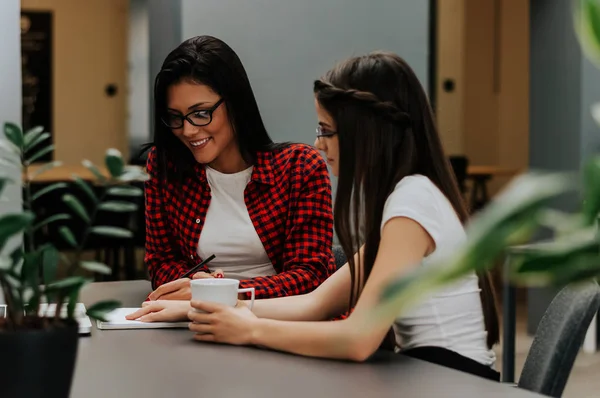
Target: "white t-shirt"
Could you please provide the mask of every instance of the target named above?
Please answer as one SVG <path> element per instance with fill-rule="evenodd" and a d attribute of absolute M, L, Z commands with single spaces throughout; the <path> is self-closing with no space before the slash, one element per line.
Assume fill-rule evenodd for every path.
<path fill-rule="evenodd" d="M 485 326 L 477 275 L 472 274 L 434 293 L 424 297 L 419 303 L 395 319 L 395 327 L 397 338 L 403 349 L 407 349 L 424 346 L 436 346 L 446 348 L 488 366 L 493 366 L 495 362 L 495 353 L 487 347 Z M 414 175 L 403 178 L 397 185 L 386 201 L 382 219 L 382 231 L 386 222 L 395 217 L 407 217 L 419 223 L 429 234 L 435 243 L 435 250 L 424 259 L 421 266 L 426 267 L 434 261 L 452 254 L 454 250 L 466 240 L 466 235 L 463 227 L 449 200 L 426 176 Z"/>
<path fill-rule="evenodd" d="M 211 200 L 200 236 L 197 253 L 202 258 L 206 258 L 213 254 L 217 257 L 209 263 L 210 271 L 221 268 L 227 278 L 240 279 L 247 279 L 262 276 L 276 275 L 276 272 L 269 258 L 250 218 L 244 198 L 244 191 L 251 177 L 252 167 L 238 173 L 230 174 L 221 173 L 207 166 L 206 171 L 207 180 L 211 189 Z"/>

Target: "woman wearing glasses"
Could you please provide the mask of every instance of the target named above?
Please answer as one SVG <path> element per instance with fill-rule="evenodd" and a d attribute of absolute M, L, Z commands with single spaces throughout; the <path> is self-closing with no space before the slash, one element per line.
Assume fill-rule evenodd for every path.
<path fill-rule="evenodd" d="M 129 318 L 152 321 L 190 319 L 190 329 L 197 340 L 242 345 L 255 345 L 307 356 L 364 361 L 379 348 L 391 326 L 396 330 L 402 353 L 497 381 L 500 375 L 494 370 L 495 356 L 492 346 L 499 340 L 498 322 L 492 286 L 487 275 L 473 273 L 437 291 L 428 294 L 407 312 L 376 318 L 372 316 L 386 286 L 392 278 L 408 274 L 421 267 L 437 266 L 437 262 L 453 255 L 467 240 L 463 225 L 467 216 L 457 185 L 443 150 L 425 93 L 412 69 L 398 55 L 378 52 L 342 62 L 314 84 L 315 102 L 321 136 L 315 145 L 326 154 L 334 174 L 339 176 L 335 212 L 336 230 L 349 262 L 314 291 L 306 295 L 256 301 L 251 310 L 244 300 L 234 307 L 208 302 L 155 302 L 146 304 Z M 325 321 L 350 309 L 354 309 L 347 318 L 336 322 Z"/>
<path fill-rule="evenodd" d="M 332 254 L 333 223 L 330 180 L 325 162 L 317 150 L 307 145 L 273 143 L 264 126 L 248 77 L 236 53 L 224 42 L 208 35 L 188 39 L 166 57 L 155 83 L 155 136 L 146 166 L 151 178 L 146 184 L 146 261 L 154 290 L 149 296 L 150 300 L 190 300 L 190 278 L 181 278 L 188 270 L 214 254 L 216 258 L 194 274 L 192 278 L 211 278 L 217 276 L 240 279 L 240 287 L 254 287 L 256 296 L 264 298 L 302 294 L 313 290 L 336 270 Z"/>

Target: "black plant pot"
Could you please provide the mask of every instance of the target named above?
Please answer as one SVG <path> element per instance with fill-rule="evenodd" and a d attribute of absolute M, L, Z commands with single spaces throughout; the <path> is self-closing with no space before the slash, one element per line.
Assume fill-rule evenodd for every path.
<path fill-rule="evenodd" d="M 48 398 L 65 398 L 69 397 L 76 360 L 78 344 L 78 326 L 75 321 L 70 323 L 45 329 L 28 329 L 11 332 L 0 330 L 0 396 L 4 398 L 22 397 L 33 398 L 41 397 Z"/>

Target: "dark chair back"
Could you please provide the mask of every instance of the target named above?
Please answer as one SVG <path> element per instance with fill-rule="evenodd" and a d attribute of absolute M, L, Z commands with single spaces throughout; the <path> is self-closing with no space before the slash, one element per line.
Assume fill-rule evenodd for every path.
<path fill-rule="evenodd" d="M 450 156 L 449 159 L 450 163 L 455 175 L 460 190 L 464 195 L 467 190 L 466 186 L 466 182 L 468 175 L 468 168 L 469 162 L 467 156 Z"/>
<path fill-rule="evenodd" d="M 558 397 L 562 395 L 577 355 L 583 343 L 587 331 L 595 314 L 600 310 L 600 288 L 595 280 L 579 284 L 567 286 L 560 291 L 550 304 L 539 324 L 518 383 L 518 387 L 551 397 Z"/>
<path fill-rule="evenodd" d="M 341 246 L 335 245 L 332 249 L 335 260 L 336 265 L 336 269 L 340 269 L 342 266 L 346 264 L 347 260 L 347 259 Z"/>
<path fill-rule="evenodd" d="M 134 145 L 130 148 L 131 154 L 128 165 L 134 165 L 145 167 L 147 163 L 148 154 L 149 156 L 150 147 L 146 147 L 146 144 L 142 145 Z"/>

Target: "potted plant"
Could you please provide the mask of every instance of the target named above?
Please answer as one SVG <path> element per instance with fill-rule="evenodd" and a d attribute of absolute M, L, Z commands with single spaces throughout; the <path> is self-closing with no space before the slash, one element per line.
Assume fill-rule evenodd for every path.
<path fill-rule="evenodd" d="M 75 311 L 80 291 L 91 279 L 85 275 L 90 272 L 105 274 L 112 272 L 107 265 L 93 261 L 84 261 L 83 254 L 88 236 L 95 235 L 129 239 L 133 234 L 129 230 L 109 225 L 95 224 L 98 211 L 131 212 L 136 211 L 136 204 L 115 200 L 115 196 L 143 196 L 142 190 L 130 185 L 130 181 L 147 179 L 145 173 L 136 168 L 125 165 L 119 152 L 113 149 L 107 150 L 105 160 L 108 176 L 87 160 L 82 163 L 95 177 L 94 184 L 100 187 L 102 194 L 98 195 L 91 185 L 78 176 L 73 176 L 73 184 L 92 202 L 91 211 L 72 193 L 66 192 L 61 198 L 72 212 L 51 215 L 40 221 L 32 211 L 34 202 L 43 200 L 46 195 L 67 187 L 66 182 L 56 182 L 32 194 L 32 180 L 58 166 L 61 162 L 51 162 L 31 172 L 31 165 L 42 156 L 52 150 L 54 146 L 46 144 L 50 135 L 38 126 L 25 133 L 15 124 L 6 123 L 3 130 L 12 151 L 2 158 L 3 163 L 12 165 L 23 177 L 23 211 L 0 216 L 0 252 L 6 254 L 0 258 L 0 286 L 7 304 L 5 318 L 0 317 L 0 351 L 3 355 L 0 370 L 3 380 L 2 395 L 31 397 L 42 396 L 68 397 L 76 360 L 79 334 Z M 58 221 L 71 219 L 78 216 L 85 224 L 84 233 L 76 237 L 67 225 L 59 227 L 59 234 L 74 251 L 72 260 L 62 254 L 50 243 L 35 244 L 36 232 Z M 105 314 L 120 305 L 118 301 L 109 300 L 90 305 L 86 314 L 93 319 L 104 319 Z M 8 177 L 0 177 L 0 193 L 10 183 L 19 184 Z M 10 244 L 24 235 L 24 243 L 10 249 Z M 55 311 L 41 309 L 44 303 L 55 303 Z M 63 271 L 59 264 L 67 266 Z"/>

